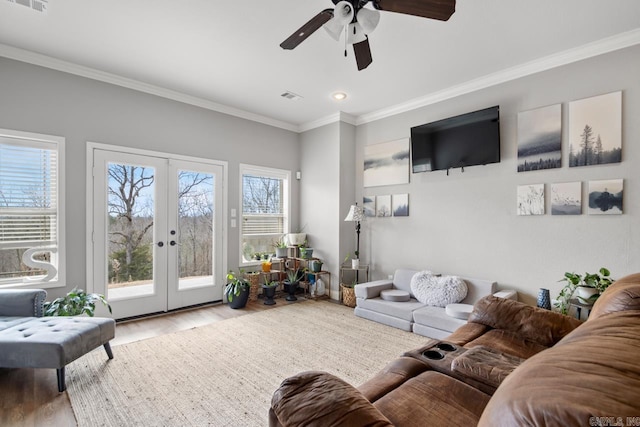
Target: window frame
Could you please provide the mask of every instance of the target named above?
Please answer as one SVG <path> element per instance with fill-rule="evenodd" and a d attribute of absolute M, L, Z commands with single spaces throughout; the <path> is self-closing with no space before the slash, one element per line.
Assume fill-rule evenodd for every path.
<path fill-rule="evenodd" d="M 57 136 L 5 129 L 0 129 L 0 137 L 9 138 L 15 140 L 23 140 L 26 146 L 36 146 L 43 143 L 50 145 L 55 145 L 57 153 L 57 177 L 56 194 L 57 216 L 57 236 L 56 240 L 57 244 L 57 251 L 53 254 L 57 259 L 57 274 L 54 279 L 47 281 L 42 280 L 43 276 L 36 276 L 31 279 L 27 275 L 19 278 L 0 279 L 0 289 L 7 288 L 56 288 L 66 286 L 66 252 L 65 187 L 65 138 Z"/>
<path fill-rule="evenodd" d="M 244 175 L 252 175 L 275 179 L 281 179 L 284 181 L 283 186 L 283 216 L 284 214 L 283 234 L 289 233 L 291 221 L 291 171 L 282 169 L 240 163 L 239 166 L 239 202 L 238 223 L 239 235 L 238 262 L 240 267 L 246 267 L 260 265 L 262 261 L 252 260 L 244 262 L 243 251 L 244 230 L 243 211 L 243 179 Z M 274 235 L 274 241 L 281 235 Z M 234 219 L 232 214 L 232 220 Z"/>

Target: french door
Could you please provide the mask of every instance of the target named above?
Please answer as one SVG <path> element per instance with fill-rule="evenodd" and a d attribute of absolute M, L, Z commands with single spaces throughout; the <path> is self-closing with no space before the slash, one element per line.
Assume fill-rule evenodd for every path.
<path fill-rule="evenodd" d="M 93 273 L 94 291 L 105 295 L 111 304 L 116 319 L 164 311 L 211 301 L 221 300 L 224 280 L 222 261 L 223 170 L 221 165 L 97 149 L 93 149 Z"/>

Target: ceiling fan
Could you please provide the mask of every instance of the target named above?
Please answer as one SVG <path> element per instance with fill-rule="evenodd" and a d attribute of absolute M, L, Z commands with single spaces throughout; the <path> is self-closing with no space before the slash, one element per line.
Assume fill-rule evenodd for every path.
<path fill-rule="evenodd" d="M 335 6 L 333 9 L 329 8 L 322 11 L 312 18 L 279 45 L 284 49 L 291 51 L 322 26 L 337 42 L 342 32 L 345 31 L 345 44 L 353 45 L 358 70 L 362 70 L 372 63 L 372 57 L 367 35 L 371 33 L 376 27 L 380 18 L 379 10 L 412 15 L 427 18 L 447 21 L 455 11 L 456 0 L 332 0 Z M 368 3 L 372 3 L 373 9 L 365 7 Z M 347 52 L 345 47 L 345 57 Z"/>

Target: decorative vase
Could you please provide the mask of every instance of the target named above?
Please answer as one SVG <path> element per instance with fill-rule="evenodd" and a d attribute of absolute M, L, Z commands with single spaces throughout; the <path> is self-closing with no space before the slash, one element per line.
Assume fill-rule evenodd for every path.
<path fill-rule="evenodd" d="M 265 300 L 264 301 L 264 305 L 273 305 L 277 303 L 274 301 L 274 297 L 276 292 L 276 286 L 274 286 L 262 285 L 263 292 Z"/>
<path fill-rule="evenodd" d="M 323 280 L 319 277 L 318 277 L 316 281 L 316 294 L 317 296 L 321 296 L 325 295 L 325 285 Z"/>
<path fill-rule="evenodd" d="M 357 269 L 359 268 L 359 259 L 355 258 L 353 259 L 352 260 L 352 269 L 356 270 Z"/>
<path fill-rule="evenodd" d="M 540 288 L 537 299 L 537 307 L 539 307 L 547 310 L 551 310 L 551 307 L 550 294 L 549 290 L 544 288 Z"/>

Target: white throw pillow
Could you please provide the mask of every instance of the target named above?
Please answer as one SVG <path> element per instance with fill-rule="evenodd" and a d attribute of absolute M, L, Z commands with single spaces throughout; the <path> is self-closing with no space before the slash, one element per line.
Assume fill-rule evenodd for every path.
<path fill-rule="evenodd" d="M 413 294 L 418 301 L 426 305 L 440 307 L 446 307 L 446 305 L 462 301 L 467 296 L 467 285 L 461 278 L 454 276 L 445 276 L 441 277 L 433 275 L 431 271 L 423 271 L 417 273 L 412 277 L 410 286 Z"/>

